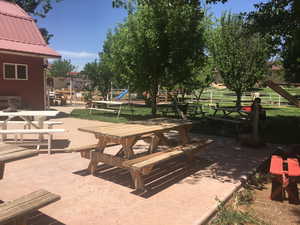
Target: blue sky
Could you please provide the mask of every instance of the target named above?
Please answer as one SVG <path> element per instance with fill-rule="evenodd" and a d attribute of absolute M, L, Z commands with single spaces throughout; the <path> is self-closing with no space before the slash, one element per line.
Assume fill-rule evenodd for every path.
<path fill-rule="evenodd" d="M 50 46 L 61 54 L 63 58 L 68 59 L 77 67 L 77 70 L 81 70 L 87 62 L 90 62 L 96 59 L 99 51 L 101 51 L 104 40 L 105 40 L 107 31 L 114 28 L 118 23 L 122 23 L 127 15 L 126 10 L 112 8 L 112 0 L 64 0 L 59 3 L 54 3 L 53 10 L 49 12 L 46 18 L 38 18 L 38 26 L 48 28 L 46 29 L 55 36 L 50 40 Z M 218 17 L 221 15 L 222 11 L 229 10 L 234 13 L 249 11 L 254 9 L 253 4 L 259 2 L 259 0 L 229 0 L 229 2 L 225 4 L 219 3 L 215 5 L 209 5 L 211 11 Z"/>

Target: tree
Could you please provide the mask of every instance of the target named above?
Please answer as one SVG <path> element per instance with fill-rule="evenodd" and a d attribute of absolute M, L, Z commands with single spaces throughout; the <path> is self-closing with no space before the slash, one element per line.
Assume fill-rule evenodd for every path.
<path fill-rule="evenodd" d="M 193 76 L 194 68 L 201 66 L 203 61 L 203 28 L 200 23 L 203 17 L 203 11 L 200 6 L 198 0 L 191 1 L 173 0 L 159 0 L 155 1 L 141 0 L 137 2 L 136 11 L 130 14 L 126 23 L 119 26 L 114 35 L 113 54 L 114 67 L 117 72 L 127 78 L 129 83 L 137 90 L 141 91 L 145 91 L 150 94 L 152 110 L 152 114 L 156 115 L 156 100 L 159 87 L 165 87 L 169 89 Z"/>
<path fill-rule="evenodd" d="M 300 8 L 300 0 L 269 0 L 267 1 L 257 1 L 258 3 L 254 5 L 256 9 L 255 11 L 248 13 L 248 21 L 253 32 L 259 32 L 264 35 L 270 35 L 268 39 L 271 48 L 273 48 L 275 54 L 279 54 L 283 60 L 283 65 L 285 69 L 285 76 L 288 81 L 295 82 L 300 82 Z M 207 3 L 226 2 L 229 0 L 207 0 Z"/>
<path fill-rule="evenodd" d="M 263 34 L 267 34 L 271 36 L 270 42 L 273 46 L 278 47 L 274 50 L 279 53 L 283 60 L 283 65 L 285 69 L 285 75 L 287 80 L 291 82 L 300 82 L 300 64 L 298 60 L 300 57 L 300 1 L 296 0 L 288 0 L 280 1 L 274 0 L 270 0 L 267 2 L 260 3 L 255 5 L 258 11 L 251 12 L 248 16 L 250 26 L 253 30 L 258 31 Z"/>
<path fill-rule="evenodd" d="M 52 0 L 4 0 L 6 1 L 15 3 L 19 5 L 22 9 L 28 13 L 33 16 L 38 16 L 43 18 L 47 16 L 46 15 L 52 8 Z M 40 31 L 46 42 L 47 44 L 53 35 L 49 34 L 46 28 L 41 28 Z M 55 2 L 59 2 L 63 0 L 55 0 Z"/>
<path fill-rule="evenodd" d="M 73 65 L 72 65 L 70 60 L 63 59 L 63 60 L 60 59 L 55 61 L 51 65 L 49 69 L 49 76 L 54 77 L 65 77 L 69 76 L 69 73 L 75 70 L 76 67 Z"/>
<path fill-rule="evenodd" d="M 106 99 L 110 90 L 112 77 L 113 73 L 110 70 L 103 62 L 99 62 L 95 60 L 94 62 L 88 63 L 85 66 L 82 72 L 81 73 L 87 76 L 91 82 L 92 86 L 92 90 L 93 89 L 97 88 L 101 93 L 101 95 Z"/>
<path fill-rule="evenodd" d="M 243 93 L 254 87 L 257 82 L 262 79 L 266 73 L 267 61 L 270 55 L 269 48 L 264 38 L 257 34 L 253 34 L 249 35 L 245 27 L 245 21 L 241 16 L 228 14 L 224 14 L 221 18 L 219 26 L 213 31 L 209 50 L 214 62 L 214 66 L 221 75 L 227 88 L 235 92 L 237 97 L 236 105 L 238 108 L 241 104 L 241 97 Z"/>
<path fill-rule="evenodd" d="M 6 0 L 4 1 L 12 2 L 17 4 L 22 8 L 28 13 L 35 16 L 39 16 L 43 18 L 45 17 L 48 12 L 52 9 L 52 3 L 51 5 L 52 0 Z M 63 1 L 61 0 L 54 0 L 57 2 Z"/>

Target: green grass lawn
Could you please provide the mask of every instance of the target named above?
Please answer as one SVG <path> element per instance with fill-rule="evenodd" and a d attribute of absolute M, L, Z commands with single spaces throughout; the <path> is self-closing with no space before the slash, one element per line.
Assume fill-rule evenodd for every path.
<path fill-rule="evenodd" d="M 280 107 L 262 106 L 266 109 L 267 115 L 267 119 L 265 122 L 263 131 L 261 135 L 267 142 L 279 144 L 294 144 L 300 142 L 300 108 L 292 107 L 293 106 Z M 125 123 L 136 120 L 146 120 L 152 118 L 151 109 L 145 106 L 134 106 L 131 108 L 135 111 L 132 114 L 129 106 L 126 106 L 121 112 L 120 118 L 117 118 L 116 114 L 110 112 L 94 111 L 91 115 L 88 110 L 82 109 L 76 109 L 71 113 L 71 117 L 117 123 Z M 233 124 L 225 123 L 218 121 L 213 121 L 209 119 L 200 117 L 195 119 L 196 124 L 193 128 L 192 132 L 197 132 L 205 134 L 227 136 L 233 137 L 237 134 Z M 205 107 L 206 115 L 211 116 L 215 110 L 210 109 Z M 158 112 L 157 117 L 162 117 L 161 113 Z M 237 117 L 237 114 L 232 114 L 233 117 Z M 234 104 L 225 104 L 229 106 Z"/>

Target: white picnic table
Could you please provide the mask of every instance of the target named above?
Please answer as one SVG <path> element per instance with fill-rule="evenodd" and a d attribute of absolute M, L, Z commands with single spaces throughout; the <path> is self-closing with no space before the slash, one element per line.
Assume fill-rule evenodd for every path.
<path fill-rule="evenodd" d="M 92 107 L 88 109 L 90 109 L 90 113 L 94 110 L 104 111 L 113 112 L 117 113 L 117 118 L 119 117 L 121 110 L 122 105 L 128 104 L 124 102 L 112 101 L 105 101 L 101 100 L 103 101 L 92 101 Z M 111 108 L 115 106 L 118 106 L 118 108 Z M 100 108 L 97 108 L 97 106 L 100 106 Z"/>
<path fill-rule="evenodd" d="M 8 118 L 3 121 L 2 129 L 7 129 L 7 122 L 12 119 L 16 117 L 18 117 L 22 119 L 27 122 L 27 124 L 34 127 L 38 129 L 42 129 L 44 126 L 44 121 L 45 121 L 47 117 L 53 117 L 55 116 L 60 112 L 52 110 L 38 111 L 20 110 L 16 112 L 6 112 L 0 111 L 0 116 L 6 117 Z M 2 141 L 6 139 L 6 134 L 2 134 Z M 39 121 L 38 122 L 37 124 L 32 122 L 35 120 Z M 43 138 L 41 134 L 39 138 L 40 139 L 42 139 Z M 33 120 L 32 118 L 33 116 Z"/>

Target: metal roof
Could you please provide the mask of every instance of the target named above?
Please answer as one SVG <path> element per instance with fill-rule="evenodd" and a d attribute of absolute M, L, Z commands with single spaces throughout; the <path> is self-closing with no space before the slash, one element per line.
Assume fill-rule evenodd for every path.
<path fill-rule="evenodd" d="M 52 57 L 57 58 L 61 56 L 58 53 L 52 49 L 48 47 L 35 23 L 31 16 L 30 16 L 21 8 L 16 4 L 0 0 L 0 51 L 5 51 L 19 53 L 24 53 L 38 55 L 51 58 Z"/>

